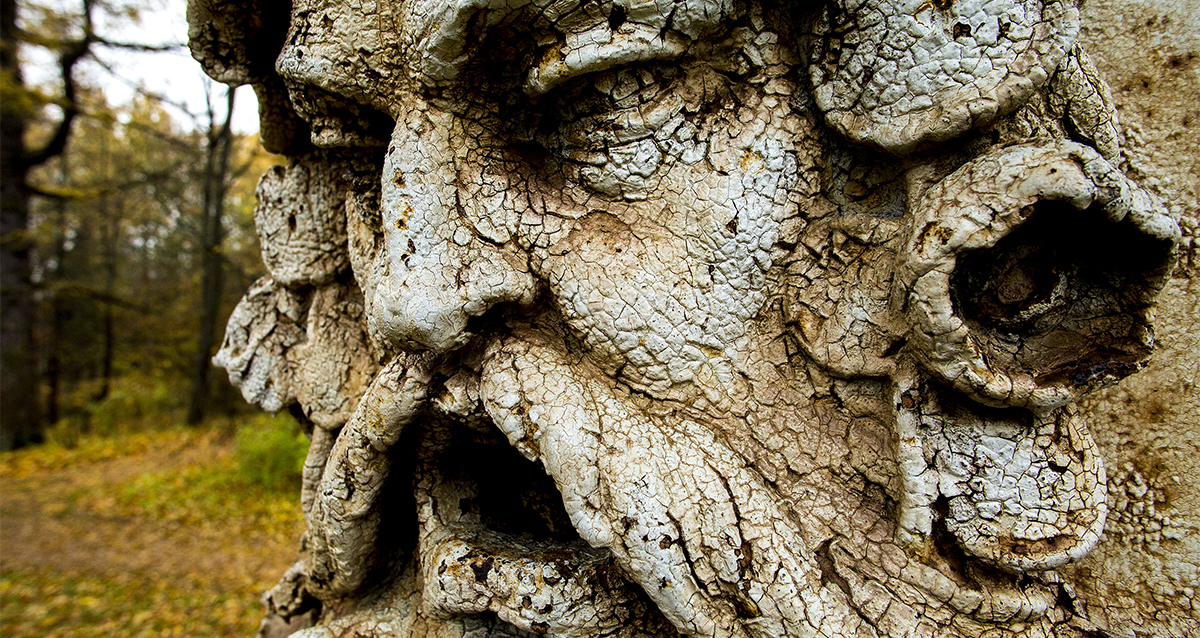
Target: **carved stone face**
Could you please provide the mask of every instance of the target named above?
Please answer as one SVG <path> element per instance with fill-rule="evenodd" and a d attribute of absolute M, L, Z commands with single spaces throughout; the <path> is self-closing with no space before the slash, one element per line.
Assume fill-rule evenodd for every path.
<path fill-rule="evenodd" d="M 276 69 L 317 147 L 263 179 L 259 225 L 272 274 L 236 312 L 220 359 L 250 398 L 274 410 L 295 401 L 316 426 L 305 490 L 309 553 L 272 596 L 279 616 L 297 616 L 307 595 L 323 601 L 326 627 L 369 620 L 377 633 L 486 626 L 483 611 L 523 629 L 556 635 L 830 636 L 1046 631 L 1084 622 L 1058 568 L 1084 556 L 1098 540 L 1106 518 L 1104 464 L 1072 403 L 1082 392 L 1137 370 L 1150 354 L 1153 299 L 1170 271 L 1178 230 L 1153 201 L 1110 164 L 1119 152 L 1105 90 L 1075 42 L 1077 10 L 1062 2 L 862 4 L 793 11 L 717 0 L 665 3 L 416 1 L 367 6 L 297 0 Z"/>

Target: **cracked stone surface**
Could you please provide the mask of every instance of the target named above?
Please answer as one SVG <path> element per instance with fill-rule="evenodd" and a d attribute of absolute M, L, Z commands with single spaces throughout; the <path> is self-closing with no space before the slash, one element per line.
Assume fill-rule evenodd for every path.
<path fill-rule="evenodd" d="M 836 0 L 827 4 L 815 33 L 810 68 L 815 98 L 830 125 L 854 141 L 871 143 L 892 152 L 905 153 L 922 143 L 946 141 L 975 127 L 986 126 L 1023 104 L 1063 62 L 1079 31 L 1078 7 L 1069 0 L 904 0 L 900 1 Z"/>
<path fill-rule="evenodd" d="M 1162 180 L 1144 184 L 1139 142 L 1117 116 L 1124 94 L 1110 88 L 1074 2 L 1046 0 L 831 1 L 808 7 L 734 0 L 405 0 L 384 4 L 297 0 L 289 6 L 192 3 L 193 51 L 215 78 L 254 85 L 263 103 L 263 142 L 289 158 L 261 178 L 256 223 L 269 276 L 254 285 L 233 315 L 217 359 L 248 400 L 267 410 L 291 409 L 313 432 L 300 501 L 309 525 L 293 566 L 266 595 L 262 636 L 645 636 L 1078 636 L 1194 633 L 1195 551 L 1170 572 L 1158 598 L 1105 599 L 1122 587 L 1119 562 L 1180 550 L 1197 521 L 1173 507 L 1187 480 L 1169 471 L 1171 442 L 1154 461 L 1127 460 L 1108 387 L 1152 376 L 1156 309 L 1177 319 L 1177 262 L 1189 268 L 1192 224 Z M 1139 583 L 1153 583 L 1152 561 L 1140 562 Z"/>

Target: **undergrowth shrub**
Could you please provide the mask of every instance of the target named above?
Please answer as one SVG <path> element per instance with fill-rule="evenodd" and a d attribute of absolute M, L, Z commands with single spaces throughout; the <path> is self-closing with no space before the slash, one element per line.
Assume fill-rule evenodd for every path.
<path fill-rule="evenodd" d="M 187 388 L 185 384 L 160 372 L 135 372 L 112 378 L 105 397 L 101 400 L 96 398 L 101 392 L 101 381 L 93 379 L 64 385 L 59 397 L 58 409 L 61 417 L 47 428 L 46 437 L 48 443 L 72 450 L 87 439 L 98 437 L 117 437 L 134 433 L 161 431 L 176 427 L 183 422 Z"/>
<path fill-rule="evenodd" d="M 237 431 L 235 445 L 235 456 L 237 460 L 237 474 L 242 481 L 275 490 L 298 489 L 305 457 L 307 453 L 309 441 L 294 418 L 282 413 L 274 416 L 258 415 L 251 417 Z"/>
<path fill-rule="evenodd" d="M 302 524 L 296 498 L 300 490 L 302 468 L 309 442 L 298 423 L 288 414 L 273 416 L 261 414 L 241 420 L 231 446 L 225 447 L 202 463 L 142 474 L 127 483 L 117 496 L 117 504 L 127 515 L 171 522 L 194 528 L 215 525 L 232 530 L 238 527 L 276 532 Z"/>
<path fill-rule="evenodd" d="M 183 388 L 172 388 L 162 374 L 130 374 L 113 380 L 108 395 L 103 400 L 90 402 L 86 408 L 90 418 L 92 431 L 97 434 L 106 435 L 156 429 L 166 424 L 173 424 L 178 421 L 184 407 L 184 400 L 187 395 Z"/>

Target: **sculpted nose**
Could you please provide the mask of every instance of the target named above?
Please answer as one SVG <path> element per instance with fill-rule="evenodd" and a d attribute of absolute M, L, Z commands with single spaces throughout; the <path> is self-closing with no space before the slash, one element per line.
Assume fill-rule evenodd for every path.
<path fill-rule="evenodd" d="M 483 239 L 462 212 L 469 196 L 460 191 L 452 116 L 431 110 L 415 110 L 398 119 L 384 163 L 381 197 L 381 212 L 385 248 L 377 255 L 373 270 L 379 275 L 369 310 L 374 332 L 390 343 L 408 349 L 429 349 L 440 353 L 464 345 L 472 336 L 467 329 L 468 320 L 501 303 L 531 304 L 537 285 L 525 257 L 514 245 Z"/>

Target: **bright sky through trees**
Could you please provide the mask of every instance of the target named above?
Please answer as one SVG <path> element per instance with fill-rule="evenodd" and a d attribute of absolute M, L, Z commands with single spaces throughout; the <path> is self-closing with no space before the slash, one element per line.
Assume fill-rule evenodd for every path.
<path fill-rule="evenodd" d="M 110 41 L 147 45 L 182 44 L 179 49 L 167 52 L 144 52 L 95 46 L 95 54 L 104 64 L 89 59 L 81 63 L 80 78 L 85 85 L 101 88 L 111 105 L 128 103 L 139 89 L 163 96 L 172 111 L 177 111 L 176 105 L 185 106 L 188 111 L 204 120 L 206 88 L 211 91 L 213 103 L 222 117 L 224 87 L 208 79 L 187 50 L 186 3 L 179 0 L 116 0 L 115 5 L 127 4 L 137 8 L 138 21 L 107 17 L 103 11 L 96 11 L 98 33 Z M 29 85 L 51 82 L 57 72 L 55 60 L 43 50 L 26 46 L 24 52 L 26 80 Z M 257 104 L 252 90 L 247 86 L 239 89 L 233 123 L 234 131 L 241 134 L 255 133 L 258 129 Z M 71 13 L 79 13 L 78 1 L 70 0 L 49 0 L 40 4 Z M 186 126 L 194 124 L 193 118 L 177 113 L 179 124 Z M 26 3 L 22 3 L 22 19 L 33 18 L 27 12 Z"/>

